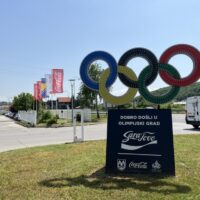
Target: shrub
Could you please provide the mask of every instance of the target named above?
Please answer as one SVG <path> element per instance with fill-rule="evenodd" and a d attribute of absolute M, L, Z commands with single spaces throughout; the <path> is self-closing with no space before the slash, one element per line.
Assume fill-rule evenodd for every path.
<path fill-rule="evenodd" d="M 53 115 L 50 111 L 45 111 L 43 110 L 39 112 L 38 115 L 38 122 L 41 123 L 47 123 L 47 125 L 52 125 L 53 123 L 57 123 L 58 116 Z"/>
<path fill-rule="evenodd" d="M 39 110 L 38 112 L 37 123 L 42 123 L 41 120 L 42 122 L 42 117 L 44 113 L 44 110 Z"/>
<path fill-rule="evenodd" d="M 43 113 L 41 120 L 42 122 L 46 122 L 53 117 L 53 114 L 49 111 L 47 111 Z"/>
<path fill-rule="evenodd" d="M 41 111 L 41 113 L 39 113 L 39 123 L 46 123 L 55 116 L 49 111 Z"/>
<path fill-rule="evenodd" d="M 48 120 L 47 122 L 47 126 L 51 126 L 53 124 L 57 124 L 57 117 L 55 115 L 54 117 Z"/>

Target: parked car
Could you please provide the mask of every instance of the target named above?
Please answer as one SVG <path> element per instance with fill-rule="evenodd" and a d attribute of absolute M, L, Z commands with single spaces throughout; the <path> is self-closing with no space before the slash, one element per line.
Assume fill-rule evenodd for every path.
<path fill-rule="evenodd" d="M 14 117 L 14 113 L 13 113 L 9 111 L 9 112 L 4 115 L 11 118 L 13 118 Z"/>
<path fill-rule="evenodd" d="M 18 121 L 22 120 L 21 119 L 19 114 L 17 113 L 16 113 L 13 118 L 14 119 Z"/>
<path fill-rule="evenodd" d="M 200 125 L 200 96 L 195 96 L 193 97 L 188 97 L 186 101 L 186 117 L 185 119 L 187 124 L 191 124 L 193 127 L 197 129 Z"/>

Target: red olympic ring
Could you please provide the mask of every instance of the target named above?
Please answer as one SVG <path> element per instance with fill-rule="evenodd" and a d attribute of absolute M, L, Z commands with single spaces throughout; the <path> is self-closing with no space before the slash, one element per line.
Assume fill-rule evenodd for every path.
<path fill-rule="evenodd" d="M 169 61 L 172 56 L 179 54 L 184 54 L 188 56 L 192 59 L 193 63 L 193 69 L 190 75 L 187 76 L 183 78 L 179 79 L 174 78 L 164 71 L 159 71 L 159 73 L 161 77 L 164 81 L 170 85 L 177 86 L 186 86 L 191 84 L 198 80 L 200 76 L 200 52 L 195 48 L 189 45 L 183 44 L 178 44 L 180 45 L 175 45 L 167 49 L 161 56 L 159 62 L 163 64 L 168 64 Z"/>

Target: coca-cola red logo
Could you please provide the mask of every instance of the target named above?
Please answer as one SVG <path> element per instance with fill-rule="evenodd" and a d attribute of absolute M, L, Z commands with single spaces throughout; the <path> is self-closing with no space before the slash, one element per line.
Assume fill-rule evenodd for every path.
<path fill-rule="evenodd" d="M 54 93 L 58 93 L 63 92 L 63 70 L 58 69 L 54 69 L 53 72 L 53 91 Z"/>

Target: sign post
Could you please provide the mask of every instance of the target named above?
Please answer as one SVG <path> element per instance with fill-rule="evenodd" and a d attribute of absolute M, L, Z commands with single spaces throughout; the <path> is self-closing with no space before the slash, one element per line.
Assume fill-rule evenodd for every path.
<path fill-rule="evenodd" d="M 166 110 L 146 109 L 136 110 L 109 110 L 108 115 L 107 142 L 106 173 L 138 173 L 143 174 L 145 173 L 150 174 L 175 175 L 174 153 L 173 144 L 173 136 L 172 125 L 171 110 L 167 109 Z"/>

